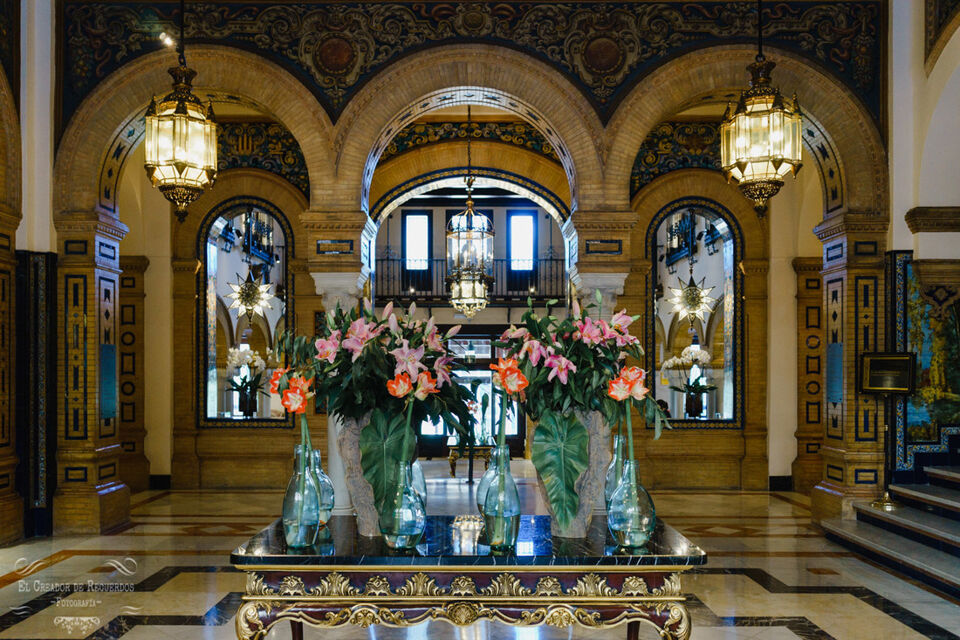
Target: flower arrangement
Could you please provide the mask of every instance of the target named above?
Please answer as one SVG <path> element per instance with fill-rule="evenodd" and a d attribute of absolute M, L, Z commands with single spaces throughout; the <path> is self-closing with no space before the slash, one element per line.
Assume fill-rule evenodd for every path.
<path fill-rule="evenodd" d="M 242 375 L 238 381 L 233 377 L 228 377 L 228 383 L 232 389 L 240 394 L 240 410 L 248 417 L 253 415 L 256 410 L 256 397 L 262 390 L 262 376 L 266 369 L 277 366 L 277 362 L 274 352 L 268 349 L 264 359 L 257 350 L 230 348 L 227 355 L 227 365 L 229 369 L 239 370 L 244 366 L 248 367 L 249 374 Z"/>
<path fill-rule="evenodd" d="M 467 403 L 474 399 L 472 391 L 454 381 L 453 376 L 458 369 L 448 351 L 448 341 L 459 332 L 459 325 L 441 335 L 432 317 L 426 320 L 415 319 L 415 303 L 405 312 L 395 312 L 392 303 L 387 305 L 378 319 L 368 300 L 362 306 L 344 310 L 339 306 L 326 313 L 319 328 L 320 334 L 310 339 L 288 331 L 278 337 L 276 351 L 286 359 L 288 368 L 275 372 L 270 390 L 284 396 L 290 391 L 301 398 L 291 398 L 291 405 L 300 408 L 299 402 L 312 398 L 331 414 L 346 419 L 369 420 L 360 433 L 361 466 L 365 477 L 373 488 L 375 504 L 379 508 L 389 488 L 390 473 L 398 460 L 414 458 L 415 442 L 410 426 L 426 420 L 442 420 L 445 426 L 471 438 L 474 420 Z M 305 389 L 292 381 L 313 380 Z M 305 416 L 300 424 L 306 429 Z"/>
<path fill-rule="evenodd" d="M 674 356 L 663 362 L 662 367 L 671 380 L 670 388 L 678 392 L 692 394 L 701 394 L 716 389 L 714 385 L 704 384 L 702 381 L 704 377 L 704 369 L 711 364 L 711 354 L 698 346 L 690 345 L 682 350 L 680 356 Z M 694 365 L 698 366 L 701 372 L 691 381 L 691 372 Z"/>
<path fill-rule="evenodd" d="M 522 318 L 522 326 L 508 328 L 496 345 L 506 350 L 506 357 L 516 359 L 518 368 L 528 382 L 520 397 L 525 412 L 538 423 L 534 433 L 531 456 L 542 482 L 553 513 L 561 527 L 566 527 L 576 515 L 580 504 L 575 484 L 589 464 L 589 436 L 577 413 L 599 411 L 610 426 L 618 426 L 625 420 L 623 406 L 608 394 L 610 382 L 622 377 L 622 363 L 627 358 L 639 359 L 644 355 L 639 340 L 629 332 L 629 325 L 637 319 L 624 311 L 616 312 L 609 321 L 592 318 L 588 313 L 598 305 L 590 304 L 583 311 L 576 300 L 568 317 L 561 319 L 549 312 L 556 300 L 548 302 L 547 317 L 539 317 L 532 308 L 532 301 Z M 659 437 L 667 419 L 654 400 L 645 392 L 630 401 L 655 429 L 655 437 Z"/>

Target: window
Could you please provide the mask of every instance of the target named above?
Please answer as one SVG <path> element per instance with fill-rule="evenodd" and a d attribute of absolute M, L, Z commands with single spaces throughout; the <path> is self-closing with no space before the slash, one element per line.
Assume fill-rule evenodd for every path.
<path fill-rule="evenodd" d="M 430 233 L 430 214 L 426 212 L 405 212 L 403 218 L 403 248 L 404 268 L 409 271 L 423 271 L 429 268 L 431 234 Z"/>
<path fill-rule="evenodd" d="M 510 269 L 514 271 L 532 271 L 534 267 L 536 240 L 536 211 L 508 211 L 508 234 Z"/>

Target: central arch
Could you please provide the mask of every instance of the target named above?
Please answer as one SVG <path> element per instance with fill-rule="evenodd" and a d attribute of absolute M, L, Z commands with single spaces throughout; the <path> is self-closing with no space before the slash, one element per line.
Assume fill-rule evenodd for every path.
<path fill-rule="evenodd" d="M 442 47 L 410 56 L 394 64 L 367 86 L 351 101 L 336 127 L 337 174 L 345 206 L 352 201 L 359 210 L 370 213 L 370 186 L 380 155 L 391 139 L 402 127 L 430 111 L 453 105 L 473 104 L 494 106 L 512 113 L 536 127 L 557 150 L 570 183 L 572 210 L 586 194 L 597 191 L 602 183 L 602 167 L 596 142 L 602 139 L 602 125 L 588 102 L 576 88 L 556 70 L 526 55 L 506 48 L 488 45 L 468 45 L 455 47 Z"/>

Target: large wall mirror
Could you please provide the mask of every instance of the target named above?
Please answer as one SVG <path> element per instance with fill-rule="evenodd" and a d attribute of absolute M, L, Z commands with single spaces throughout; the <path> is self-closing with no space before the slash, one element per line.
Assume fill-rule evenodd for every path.
<path fill-rule="evenodd" d="M 654 262 L 651 271 L 652 306 L 648 328 L 648 367 L 655 367 L 654 394 L 675 424 L 696 428 L 738 428 L 742 426 L 743 332 L 741 256 L 742 240 L 736 221 L 727 209 L 715 201 L 699 198 L 688 198 L 675 201 L 659 212 L 648 230 L 648 254 Z"/>
<path fill-rule="evenodd" d="M 265 200 L 249 197 L 238 197 L 223 202 L 210 213 L 200 228 L 197 250 L 202 266 L 198 273 L 199 399 L 199 424 L 208 427 L 284 426 L 290 423 L 278 399 L 269 394 L 269 380 L 274 368 L 280 365 L 273 359 L 271 349 L 277 334 L 286 329 L 290 316 L 290 281 L 288 263 L 292 255 L 291 231 L 286 219 L 278 209 Z M 256 310 L 237 302 L 250 303 L 243 293 L 253 286 L 263 293 L 262 302 Z"/>

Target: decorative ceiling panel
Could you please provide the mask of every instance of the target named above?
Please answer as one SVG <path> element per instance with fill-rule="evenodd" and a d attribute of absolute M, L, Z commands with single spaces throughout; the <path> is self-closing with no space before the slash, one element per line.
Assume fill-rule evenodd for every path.
<path fill-rule="evenodd" d="M 335 121 L 353 95 L 376 73 L 405 54 L 435 46 L 479 42 L 503 45 L 526 52 L 560 70 L 587 96 L 604 122 L 609 118 L 619 101 L 641 77 L 660 64 L 687 51 L 713 45 L 755 42 L 756 18 L 753 2 L 698 1 L 694 2 L 541 3 L 537 2 L 456 3 L 442 2 L 365 2 L 313 3 L 222 2 L 190 3 L 187 9 L 188 42 L 218 43 L 252 50 L 287 68 L 308 86 Z M 767 4 L 763 11 L 768 44 L 803 55 L 844 82 L 881 122 L 883 55 L 883 3 L 879 0 L 825 2 L 794 0 Z M 174 32 L 179 10 L 176 3 L 61 1 L 59 26 L 62 120 L 64 124 L 86 95 L 106 76 L 137 56 L 160 49 L 159 32 Z"/>

